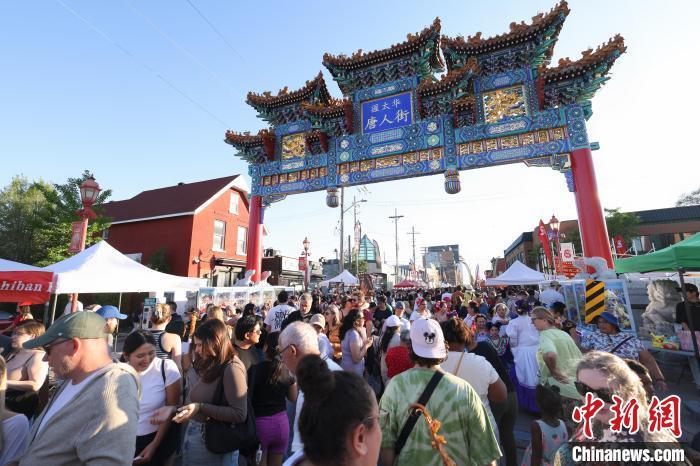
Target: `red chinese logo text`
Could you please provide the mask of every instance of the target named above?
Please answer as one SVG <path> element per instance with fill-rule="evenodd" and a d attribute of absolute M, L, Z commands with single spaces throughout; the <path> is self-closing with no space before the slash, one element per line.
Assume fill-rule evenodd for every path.
<path fill-rule="evenodd" d="M 664 429 L 668 430 L 673 436 L 677 438 L 681 437 L 680 414 L 680 398 L 676 395 L 671 395 L 660 401 L 657 396 L 653 396 L 649 408 L 649 433 L 658 432 Z"/>

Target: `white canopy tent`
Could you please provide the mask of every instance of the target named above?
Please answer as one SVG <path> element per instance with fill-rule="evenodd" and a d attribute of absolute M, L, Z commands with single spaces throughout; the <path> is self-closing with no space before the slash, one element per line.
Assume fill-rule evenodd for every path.
<path fill-rule="evenodd" d="M 534 285 L 547 280 L 544 274 L 528 267 L 519 261 L 517 260 L 502 274 L 495 278 L 486 279 L 486 286 L 528 285 Z"/>
<path fill-rule="evenodd" d="M 42 268 L 29 265 L 13 261 L 0 258 L 0 272 L 8 272 L 31 271 L 43 271 Z"/>
<path fill-rule="evenodd" d="M 359 284 L 359 280 L 349 272 L 345 270 L 334 278 L 320 282 L 319 285 L 321 287 L 327 287 L 334 283 L 342 284 L 346 286 L 356 286 Z"/>
<path fill-rule="evenodd" d="M 195 291 L 206 284 L 206 280 L 197 278 L 182 277 L 159 272 L 149 268 L 133 260 L 119 252 L 105 241 L 101 241 L 69 258 L 46 267 L 42 270 L 54 272 L 54 293 L 59 294 L 84 293 L 114 293 L 176 291 L 180 290 Z"/>

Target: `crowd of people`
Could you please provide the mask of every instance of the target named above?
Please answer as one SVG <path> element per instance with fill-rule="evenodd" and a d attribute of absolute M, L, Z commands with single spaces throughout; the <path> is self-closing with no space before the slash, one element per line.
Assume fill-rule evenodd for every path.
<path fill-rule="evenodd" d="M 281 290 L 273 306 L 247 304 L 242 310 L 215 306 L 178 313 L 176 303 L 157 304 L 146 328 L 134 330 L 125 337 L 119 353 L 112 343 L 117 321 L 128 318 L 112 305 L 65 314 L 48 328 L 27 316 L 13 323 L 11 340 L 0 362 L 0 405 L 1 423 L 0 464 L 38 464 L 171 465 L 179 456 L 183 465 L 458 465 L 518 464 L 514 429 L 520 410 L 538 415 L 531 427 L 531 442 L 522 465 L 574 464 L 568 442 L 589 441 L 571 415 L 587 392 L 594 392 L 609 405 L 612 395 L 639 402 L 642 425 L 649 424 L 649 399 L 654 392 L 667 390 L 657 363 L 635 336 L 621 331 L 616 315 L 604 311 L 597 320 L 597 332 L 582 334 L 571 320 L 556 280 L 544 291 L 520 289 L 469 293 L 463 288 L 390 292 L 358 290 L 304 293 L 297 297 Z M 612 431 L 607 423 L 612 415 L 608 405 L 594 417 L 594 440 L 630 441 L 629 434 Z M 651 440 L 675 442 L 673 437 L 657 432 Z M 652 437 L 640 429 L 633 439 L 648 440 Z"/>

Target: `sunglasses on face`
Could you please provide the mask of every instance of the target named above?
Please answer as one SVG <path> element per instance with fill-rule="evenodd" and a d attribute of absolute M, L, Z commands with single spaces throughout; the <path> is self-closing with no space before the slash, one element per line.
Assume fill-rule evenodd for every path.
<path fill-rule="evenodd" d="M 53 348 L 54 347 L 67 341 L 69 340 L 65 339 L 52 343 L 54 344 L 47 345 L 43 347 L 44 350 L 48 357 L 50 355 Z"/>
<path fill-rule="evenodd" d="M 580 395 L 585 396 L 588 392 L 592 393 L 597 397 L 606 403 L 613 403 L 612 396 L 613 394 L 611 390 L 606 388 L 594 389 L 584 383 L 577 380 L 573 382 L 577 390 Z"/>

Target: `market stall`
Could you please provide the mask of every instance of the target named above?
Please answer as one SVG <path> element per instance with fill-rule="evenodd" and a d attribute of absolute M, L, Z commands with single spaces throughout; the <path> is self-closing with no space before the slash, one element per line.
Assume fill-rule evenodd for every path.
<path fill-rule="evenodd" d="M 486 286 L 505 286 L 528 285 L 534 285 L 547 280 L 544 274 L 528 267 L 517 259 L 504 273 L 495 278 L 486 279 Z"/>
<path fill-rule="evenodd" d="M 332 284 L 336 284 L 346 286 L 355 286 L 359 285 L 359 281 L 356 277 L 346 270 L 344 270 L 338 275 L 328 280 L 325 280 L 319 283 L 318 287 L 328 287 Z"/>
<path fill-rule="evenodd" d="M 207 282 L 203 279 L 177 276 L 158 272 L 135 261 L 119 252 L 105 241 L 100 241 L 94 245 L 64 260 L 46 267 L 42 270 L 54 273 L 52 294 L 105 293 L 150 292 L 177 291 L 182 290 L 193 291 L 197 290 Z M 55 307 L 56 301 L 54 300 L 53 314 L 55 315 Z"/>
<path fill-rule="evenodd" d="M 647 254 L 615 261 L 615 271 L 619 273 L 677 271 L 681 289 L 685 287 L 685 271 L 700 271 L 700 232 L 682 241 L 661 250 Z M 694 335 L 699 323 L 696 319 L 697 315 L 691 308 L 686 299 L 685 293 L 681 293 L 688 319 L 688 326 L 690 330 L 690 335 Z M 697 338 L 690 338 L 695 358 L 700 363 L 700 356 Z M 691 368 L 695 368 L 694 372 L 700 372 L 695 365 L 691 363 Z"/>
<path fill-rule="evenodd" d="M 53 272 L 47 272 L 38 267 L 25 264 L 4 259 L 0 259 L 0 302 L 13 302 L 22 303 L 39 304 L 47 302 L 50 298 L 53 276 Z"/>

